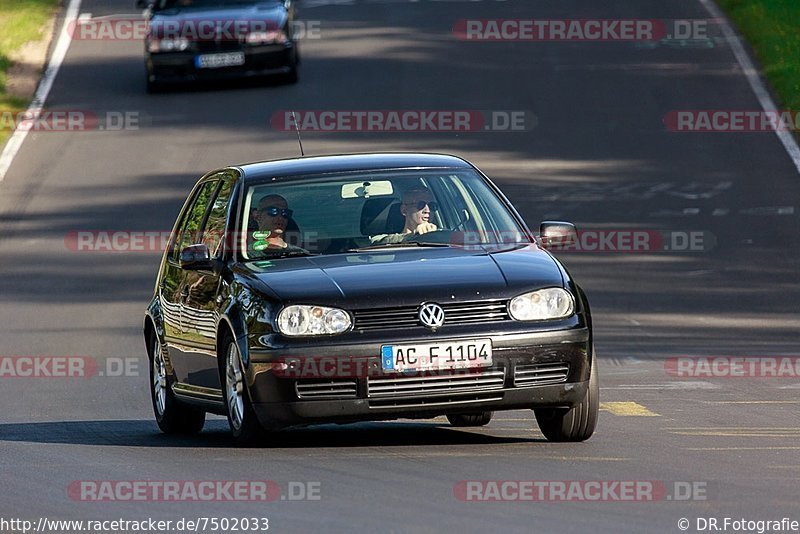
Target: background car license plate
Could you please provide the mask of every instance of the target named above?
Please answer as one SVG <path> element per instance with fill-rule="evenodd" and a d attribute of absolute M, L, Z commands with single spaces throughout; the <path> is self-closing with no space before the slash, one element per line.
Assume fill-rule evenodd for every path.
<path fill-rule="evenodd" d="M 492 347 L 490 338 L 473 340 L 407 345 L 385 345 L 381 347 L 382 370 L 398 372 L 452 369 L 492 366 Z"/>
<path fill-rule="evenodd" d="M 219 68 L 231 66 L 239 66 L 245 64 L 245 56 L 243 52 L 232 52 L 228 53 L 212 54 L 200 55 L 195 58 L 196 68 Z"/>

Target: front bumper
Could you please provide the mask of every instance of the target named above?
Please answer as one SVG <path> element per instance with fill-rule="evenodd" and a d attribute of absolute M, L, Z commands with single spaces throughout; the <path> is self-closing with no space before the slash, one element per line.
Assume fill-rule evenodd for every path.
<path fill-rule="evenodd" d="M 242 77 L 252 77 L 279 74 L 286 74 L 296 68 L 298 62 L 297 49 L 294 44 L 290 43 L 285 45 L 270 45 L 249 47 L 243 50 L 245 57 L 244 65 L 215 68 L 198 68 L 194 62 L 198 54 L 190 51 L 174 53 L 166 53 L 148 54 L 146 58 L 146 64 L 149 82 L 163 83 L 187 81 L 215 80 Z M 221 53 L 232 52 L 232 50 L 218 52 Z"/>
<path fill-rule="evenodd" d="M 584 398 L 591 370 L 591 342 L 589 328 L 581 327 L 560 331 L 484 336 L 474 334 L 460 339 L 491 337 L 493 348 L 493 365 L 477 372 L 425 373 L 407 375 L 382 372 L 377 356 L 380 344 L 368 343 L 309 348 L 283 348 L 279 350 L 251 350 L 247 370 L 247 384 L 254 409 L 263 426 L 273 428 L 323 423 L 337 423 L 404 418 L 428 418 L 454 413 L 554 407 L 572 407 Z M 310 377 L 303 369 L 285 370 L 284 362 L 310 358 L 328 361 L 346 357 L 348 364 L 313 367 L 321 373 Z M 402 343 L 415 343 L 415 339 L 403 339 Z M 460 338 L 448 336 L 448 341 Z"/>

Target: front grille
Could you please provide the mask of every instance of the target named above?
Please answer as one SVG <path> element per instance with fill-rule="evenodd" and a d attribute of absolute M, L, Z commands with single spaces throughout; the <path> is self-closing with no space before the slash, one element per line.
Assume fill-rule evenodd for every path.
<path fill-rule="evenodd" d="M 569 364 L 565 363 L 547 363 L 545 364 L 524 364 L 515 366 L 514 379 L 514 387 L 520 387 L 533 386 L 566 382 L 569 372 Z"/>
<path fill-rule="evenodd" d="M 433 396 L 415 397 L 389 398 L 369 399 L 369 408 L 417 408 L 429 406 L 448 406 L 480 402 L 503 401 L 503 391 L 486 391 L 488 392 L 437 395 Z"/>
<path fill-rule="evenodd" d="M 371 406 L 381 404 L 377 399 L 405 397 L 397 402 L 403 405 L 409 404 L 409 397 L 427 397 L 414 400 L 413 404 L 424 404 L 428 401 L 437 403 L 444 402 L 440 399 L 433 399 L 429 397 L 448 397 L 502 389 L 505 381 L 505 368 L 488 370 L 471 374 L 462 374 L 456 373 L 443 375 L 398 377 L 369 377 L 367 388 Z M 388 405 L 397 405 L 393 401 Z"/>
<path fill-rule="evenodd" d="M 353 311 L 354 319 L 354 328 L 358 330 L 398 329 L 421 326 L 418 316 L 419 306 L 405 306 L 403 307 L 379 308 Z M 495 300 L 493 301 L 482 301 L 441 304 L 445 314 L 444 325 L 455 325 L 459 324 L 493 322 L 508 320 L 507 301 L 503 300 Z"/>
<path fill-rule="evenodd" d="M 304 381 L 297 381 L 295 386 L 297 397 L 303 399 L 326 398 L 356 398 L 357 394 L 357 380 L 316 380 Z"/>
<path fill-rule="evenodd" d="M 197 51 L 201 53 L 207 53 L 230 52 L 243 50 L 243 45 L 238 40 L 232 39 L 222 39 L 218 40 L 210 39 L 206 39 L 202 40 L 198 40 L 194 42 Z"/>

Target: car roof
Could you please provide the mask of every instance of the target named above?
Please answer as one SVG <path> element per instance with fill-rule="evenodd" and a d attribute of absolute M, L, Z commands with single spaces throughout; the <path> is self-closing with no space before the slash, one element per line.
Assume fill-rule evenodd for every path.
<path fill-rule="evenodd" d="M 252 163 L 236 166 L 246 181 L 271 177 L 283 177 L 354 171 L 366 171 L 388 169 L 413 168 L 473 168 L 468 162 L 456 156 L 440 154 L 406 153 L 370 153 L 368 154 L 352 154 L 306 157 Z"/>

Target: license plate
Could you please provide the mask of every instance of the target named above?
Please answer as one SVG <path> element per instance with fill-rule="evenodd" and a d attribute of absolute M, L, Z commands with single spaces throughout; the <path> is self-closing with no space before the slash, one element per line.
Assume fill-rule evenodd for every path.
<path fill-rule="evenodd" d="M 195 61 L 196 68 L 205 68 L 209 69 L 244 65 L 245 61 L 245 56 L 243 52 L 232 52 L 228 53 L 210 54 L 196 56 Z"/>
<path fill-rule="evenodd" d="M 492 366 L 492 347 L 490 338 L 473 340 L 442 342 L 424 344 L 382 345 L 381 350 L 382 367 L 384 371 L 402 372 L 436 370 L 461 369 Z"/>

